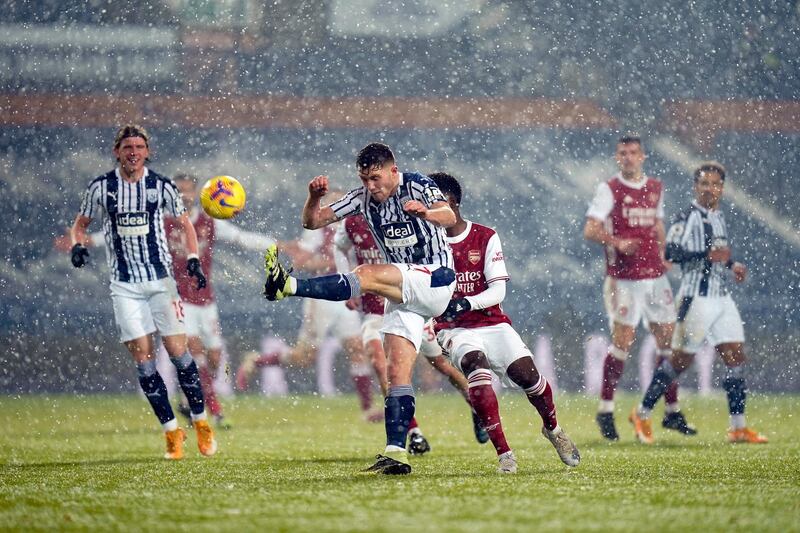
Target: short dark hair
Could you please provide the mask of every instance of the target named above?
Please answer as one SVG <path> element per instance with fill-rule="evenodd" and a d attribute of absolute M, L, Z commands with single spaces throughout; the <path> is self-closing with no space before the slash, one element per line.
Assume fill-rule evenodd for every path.
<path fill-rule="evenodd" d="M 447 195 L 448 194 L 452 195 L 458 205 L 461 205 L 462 195 L 462 189 L 457 179 L 452 175 L 442 172 L 427 174 L 436 184 L 443 194 Z"/>
<path fill-rule="evenodd" d="M 721 176 L 721 181 L 725 181 L 726 174 L 726 170 L 724 166 L 720 163 L 714 160 L 710 160 L 708 161 L 704 161 L 700 163 L 693 173 L 695 182 L 698 181 L 702 173 L 709 172 L 716 172 Z"/>
<path fill-rule="evenodd" d="M 388 146 L 382 143 L 375 142 L 369 144 L 360 150 L 357 156 L 356 165 L 359 170 L 369 170 L 382 167 L 387 163 L 395 163 L 394 154 Z"/>
<path fill-rule="evenodd" d="M 637 144 L 643 146 L 641 139 L 638 135 L 628 134 L 622 136 L 618 139 L 617 144 Z"/>
<path fill-rule="evenodd" d="M 118 149 L 124 139 L 132 137 L 141 137 L 144 141 L 149 150 L 149 142 L 150 136 L 144 127 L 136 124 L 128 124 L 121 127 L 117 132 L 115 138 L 114 148 Z"/>

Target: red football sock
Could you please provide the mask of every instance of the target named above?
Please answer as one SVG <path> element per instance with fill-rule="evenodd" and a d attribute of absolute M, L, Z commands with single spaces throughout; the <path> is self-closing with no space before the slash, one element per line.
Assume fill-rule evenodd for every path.
<path fill-rule="evenodd" d="M 539 382 L 535 385 L 525 390 L 528 400 L 537 410 L 542 419 L 545 428 L 551 432 L 558 424 L 551 386 L 543 376 L 540 376 Z"/>
<path fill-rule="evenodd" d="M 415 417 L 412 417 L 411 421 L 410 421 L 408 429 L 410 430 L 418 428 L 418 424 Z"/>
<path fill-rule="evenodd" d="M 601 400 L 610 401 L 614 399 L 614 394 L 624 369 L 625 362 L 609 353 L 604 360 L 603 373 L 603 378 L 601 392 Z"/>
<path fill-rule="evenodd" d="M 222 415 L 222 407 L 217 399 L 213 385 L 213 378 L 207 366 L 204 365 L 198 369 L 200 378 L 203 395 L 206 405 L 211 414 L 215 416 L 219 416 Z"/>
<path fill-rule="evenodd" d="M 352 375 L 352 377 L 360 403 L 362 411 L 368 411 L 372 405 L 372 378 L 368 375 Z"/>
<path fill-rule="evenodd" d="M 486 430 L 499 456 L 510 450 L 502 428 L 497 398 L 491 384 L 491 372 L 487 369 L 479 369 L 472 372 L 468 377 L 470 402 L 481 423 L 482 427 Z"/>
<path fill-rule="evenodd" d="M 664 395 L 665 404 L 669 405 L 678 403 L 678 380 L 674 380 L 668 387 L 665 392 Z M 662 361 L 668 357 L 659 355 L 656 359 L 655 365 L 657 369 Z"/>

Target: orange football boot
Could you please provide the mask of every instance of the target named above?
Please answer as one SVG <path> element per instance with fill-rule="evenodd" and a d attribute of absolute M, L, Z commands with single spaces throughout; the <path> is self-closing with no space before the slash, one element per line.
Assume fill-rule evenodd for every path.
<path fill-rule="evenodd" d="M 211 456 L 215 454 L 217 450 L 217 442 L 214 437 L 214 433 L 207 420 L 194 420 L 194 427 L 196 431 L 198 447 L 201 454 L 205 456 Z"/>
<path fill-rule="evenodd" d="M 183 458 L 184 454 L 183 446 L 186 439 L 186 433 L 182 428 L 178 428 L 171 431 L 166 431 L 165 434 L 167 446 L 166 448 L 165 459 L 175 460 L 179 460 Z"/>
<path fill-rule="evenodd" d="M 651 419 L 643 419 L 639 417 L 636 406 L 634 407 L 629 417 L 629 421 L 633 424 L 636 437 L 642 444 L 652 445 L 654 441 L 652 432 Z"/>
<path fill-rule="evenodd" d="M 760 434 L 756 431 L 745 427 L 746 428 L 734 429 L 732 428 L 728 430 L 727 435 L 728 441 L 731 443 L 744 443 L 761 444 L 768 443 L 768 438 Z"/>

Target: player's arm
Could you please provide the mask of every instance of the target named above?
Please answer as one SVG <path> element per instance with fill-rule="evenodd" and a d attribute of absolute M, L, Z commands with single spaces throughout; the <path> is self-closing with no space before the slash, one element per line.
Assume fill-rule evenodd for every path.
<path fill-rule="evenodd" d="M 442 316 L 446 320 L 453 320 L 467 311 L 490 308 L 503 302 L 506 294 L 506 286 L 509 276 L 506 268 L 501 244 L 498 235 L 494 234 L 489 240 L 484 251 L 484 266 L 483 271 L 484 277 L 487 281 L 487 288 L 480 293 L 451 300 Z"/>
<path fill-rule="evenodd" d="M 91 223 L 92 218 L 79 213 L 76 218 L 70 230 L 70 237 L 72 242 L 71 255 L 71 261 L 74 267 L 79 268 L 84 267 L 90 255 L 86 246 L 89 240 L 87 232 L 89 224 Z"/>
<path fill-rule="evenodd" d="M 199 249 L 196 232 L 194 226 L 190 220 L 188 212 L 184 211 L 181 215 L 176 218 L 177 223 L 185 234 L 186 250 L 188 259 L 187 270 L 189 274 L 197 279 L 197 289 L 200 290 L 206 286 L 207 280 L 200 263 L 198 253 Z"/>
<path fill-rule="evenodd" d="M 701 261 L 707 258 L 708 251 L 704 246 L 702 250 L 690 250 L 683 242 L 694 242 L 700 239 L 690 239 L 693 232 L 700 232 L 702 235 L 702 222 L 691 216 L 686 219 L 680 219 L 671 226 L 665 238 L 665 259 L 672 263 L 681 264 L 694 261 Z M 698 223 L 701 224 L 701 228 L 694 228 Z"/>
<path fill-rule="evenodd" d="M 337 215 L 330 206 L 321 206 L 321 199 L 329 192 L 328 176 L 317 176 L 308 184 L 308 196 L 304 205 L 301 218 L 303 227 L 307 229 L 318 229 L 334 222 L 338 220 Z"/>
<path fill-rule="evenodd" d="M 410 200 L 403 205 L 403 210 L 407 213 L 418 218 L 425 220 L 439 226 L 446 228 L 453 226 L 456 222 L 455 214 L 446 202 L 440 201 L 434 202 L 429 208 L 423 203 L 417 200 Z"/>
<path fill-rule="evenodd" d="M 214 219 L 215 231 L 216 236 L 219 240 L 234 243 L 248 250 L 261 251 L 276 243 L 275 239 L 268 235 L 244 230 L 232 223 L 226 220 Z"/>

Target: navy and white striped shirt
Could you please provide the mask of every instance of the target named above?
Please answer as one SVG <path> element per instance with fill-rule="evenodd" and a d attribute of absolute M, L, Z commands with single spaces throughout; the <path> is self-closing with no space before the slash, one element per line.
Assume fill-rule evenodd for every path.
<path fill-rule="evenodd" d="M 165 212 L 172 216 L 179 216 L 186 212 L 179 191 L 172 180 L 145 168 L 143 178 L 133 183 L 123 180 L 117 169 L 94 179 L 86 189 L 79 213 L 90 218 L 103 217 L 103 228 L 107 259 L 112 279 L 123 282 L 139 282 L 156 280 L 171 276 L 172 270 L 172 258 L 168 249 L 163 220 Z"/>
<path fill-rule="evenodd" d="M 713 248 L 729 247 L 727 227 L 722 213 L 718 210 L 708 210 L 693 201 L 691 207 L 679 215 L 668 231 L 666 241 L 666 259 L 674 263 L 680 264 L 682 276 L 681 283 L 678 293 L 678 298 L 701 296 L 717 297 L 728 294 L 728 276 L 726 263 L 710 262 L 707 257 L 709 251 Z"/>
<path fill-rule="evenodd" d="M 453 261 L 452 250 L 447 242 L 444 228 L 403 212 L 403 205 L 410 200 L 418 200 L 428 207 L 437 202 L 447 202 L 444 196 L 433 180 L 419 173 L 401 173 L 397 191 L 383 203 L 373 202 L 366 188 L 362 186 L 349 192 L 330 206 L 339 219 L 359 213 L 364 214 L 377 244 L 389 263 L 399 263 L 443 266 L 453 269 Z"/>

